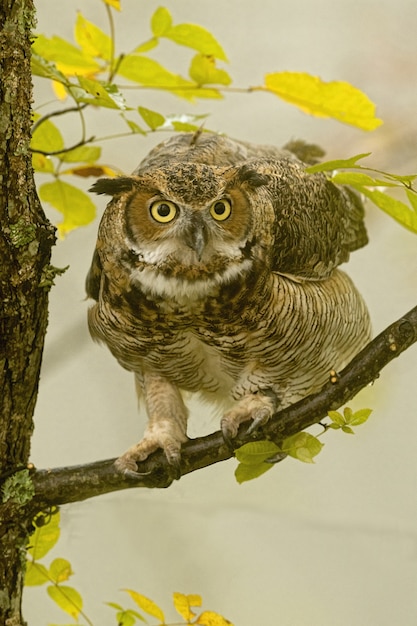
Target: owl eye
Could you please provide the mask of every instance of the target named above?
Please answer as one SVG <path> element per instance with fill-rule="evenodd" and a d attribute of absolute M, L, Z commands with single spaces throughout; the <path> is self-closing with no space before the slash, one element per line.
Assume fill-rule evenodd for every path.
<path fill-rule="evenodd" d="M 153 202 L 150 208 L 150 212 L 152 217 L 158 222 L 163 223 L 167 223 L 173 220 L 177 213 L 177 206 L 173 203 L 169 201 L 163 200 Z"/>
<path fill-rule="evenodd" d="M 210 208 L 210 213 L 213 218 L 217 221 L 223 221 L 227 219 L 230 215 L 232 210 L 231 202 L 227 199 L 222 199 L 213 203 Z"/>

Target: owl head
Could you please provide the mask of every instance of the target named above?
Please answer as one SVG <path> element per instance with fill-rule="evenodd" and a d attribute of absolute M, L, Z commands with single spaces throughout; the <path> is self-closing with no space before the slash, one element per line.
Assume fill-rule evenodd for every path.
<path fill-rule="evenodd" d="M 270 247 L 272 233 L 263 232 L 260 238 L 257 226 L 261 220 L 265 232 L 267 224 L 273 222 L 273 211 L 268 203 L 259 200 L 269 183 L 269 177 L 259 171 L 255 164 L 248 163 L 239 167 L 220 167 L 197 163 L 183 163 L 148 170 L 139 175 L 125 178 L 98 180 L 92 188 L 96 193 L 113 195 L 114 199 L 106 209 L 108 226 L 109 214 L 117 213 L 123 232 L 121 247 L 129 250 L 130 258 L 135 257 L 131 279 L 145 290 L 164 297 L 185 294 L 190 298 L 208 295 L 213 287 L 229 283 L 251 270 L 255 263 L 266 262 L 267 256 L 264 252 Z M 254 194 L 257 198 L 254 211 Z"/>

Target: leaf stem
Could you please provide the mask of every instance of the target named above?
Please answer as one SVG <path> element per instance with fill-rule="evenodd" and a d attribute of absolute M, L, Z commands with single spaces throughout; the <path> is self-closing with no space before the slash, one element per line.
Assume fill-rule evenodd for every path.
<path fill-rule="evenodd" d="M 116 38 L 114 22 L 113 15 L 110 6 L 105 2 L 105 7 L 107 14 L 109 25 L 111 44 L 110 54 L 109 71 L 108 81 L 110 85 L 114 78 L 116 72 L 115 59 L 115 42 Z"/>

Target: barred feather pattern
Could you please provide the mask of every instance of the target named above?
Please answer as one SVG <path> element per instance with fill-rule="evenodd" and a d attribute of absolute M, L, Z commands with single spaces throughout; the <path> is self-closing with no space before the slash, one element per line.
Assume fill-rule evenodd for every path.
<path fill-rule="evenodd" d="M 323 175 L 308 175 L 302 162 L 292 153 L 271 147 L 255 146 L 209 133 L 196 136 L 185 132 L 156 147 L 129 178 L 97 181 L 94 191 L 114 195 L 101 220 L 95 253 L 87 281 L 87 294 L 96 301 L 89 311 L 89 328 L 93 338 L 106 344 L 121 365 L 135 374 L 138 395 L 144 398 L 149 420 L 143 439 L 118 458 L 117 467 L 124 472 L 136 471 L 136 464 L 161 446 L 173 467 L 179 467 L 181 444 L 186 440 L 187 410 L 181 392 L 194 392 L 225 409 L 221 425 L 226 440 L 234 437 L 241 422 L 247 421 L 258 427 L 267 421 L 278 407 L 282 408 L 319 389 L 328 379 L 330 371 L 343 368 L 370 338 L 370 322 L 365 303 L 348 276 L 336 267 L 367 241 L 361 202 L 350 190 L 332 185 Z"/>

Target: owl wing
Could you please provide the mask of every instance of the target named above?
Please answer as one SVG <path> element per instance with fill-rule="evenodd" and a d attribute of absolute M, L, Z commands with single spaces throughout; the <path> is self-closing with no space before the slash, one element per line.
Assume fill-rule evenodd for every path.
<path fill-rule="evenodd" d="M 97 249 L 95 249 L 93 256 L 92 262 L 88 273 L 86 279 L 85 287 L 86 289 L 87 297 L 98 301 L 101 281 L 102 271 L 102 266 L 100 258 Z"/>
<path fill-rule="evenodd" d="M 272 252 L 272 266 L 275 271 L 287 274 L 306 280 L 319 280 L 327 278 L 337 266 L 348 260 L 350 253 L 366 244 L 368 240 L 364 222 L 364 208 L 358 196 L 348 188 L 335 185 L 322 174 L 308 174 L 302 163 L 282 159 L 266 166 L 270 173 L 270 181 L 268 187 L 274 211 L 274 248 Z"/>

